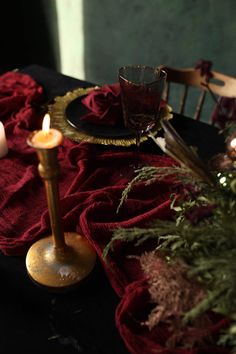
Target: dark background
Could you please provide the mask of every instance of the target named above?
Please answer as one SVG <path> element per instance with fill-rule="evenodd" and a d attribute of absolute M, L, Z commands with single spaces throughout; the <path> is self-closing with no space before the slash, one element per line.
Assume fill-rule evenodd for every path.
<path fill-rule="evenodd" d="M 56 7 L 56 1 L 52 2 L 48 1 L 47 7 L 46 2 L 39 0 L 25 0 L 21 1 L 13 0 L 1 2 L 0 41 L 1 54 L 0 57 L 0 71 L 2 72 L 19 68 L 32 64 L 39 64 L 53 69 L 57 69 L 58 55 L 57 49 L 58 43 L 54 32 L 53 38 L 49 19 L 50 18 L 55 28 L 57 26 Z"/>
<path fill-rule="evenodd" d="M 69 75 L 73 72 L 72 76 L 100 84 L 114 82 L 117 78 L 117 70 L 121 65 L 134 64 L 159 65 L 163 64 L 179 67 L 192 66 L 200 59 L 211 60 L 214 65 L 213 69 L 232 76 L 236 76 L 235 58 L 236 54 L 236 43 L 235 39 L 236 27 L 235 17 L 236 9 L 236 0 L 219 1 L 215 0 L 130 0 L 119 0 L 115 1 L 105 0 L 10 0 L 1 3 L 0 40 L 1 53 L 0 58 L 0 70 L 10 70 L 31 64 L 38 64 L 61 71 L 65 74 Z M 67 39 L 67 48 L 60 48 L 58 24 L 58 3 L 62 10 L 63 26 Z M 81 17 L 83 22 L 78 28 L 83 28 L 83 40 L 79 40 L 80 36 L 72 28 L 71 21 L 81 21 Z M 84 74 L 77 65 L 76 61 L 69 60 L 73 57 L 82 58 L 84 65 Z M 65 73 L 64 63 L 60 63 L 60 49 L 68 62 Z M 70 72 L 68 65 L 72 67 Z"/>

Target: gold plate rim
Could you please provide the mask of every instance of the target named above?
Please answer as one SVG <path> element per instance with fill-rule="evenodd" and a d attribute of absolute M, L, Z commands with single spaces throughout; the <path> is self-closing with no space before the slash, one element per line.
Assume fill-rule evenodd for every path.
<path fill-rule="evenodd" d="M 55 97 L 53 104 L 48 106 L 49 112 L 51 119 L 51 127 L 58 129 L 62 132 L 64 136 L 76 142 L 87 142 L 95 144 L 107 145 L 122 146 L 129 146 L 135 144 L 135 137 L 122 138 L 118 138 L 100 137 L 91 135 L 85 132 L 71 126 L 66 120 L 65 111 L 70 102 L 79 97 L 86 95 L 97 88 L 97 86 L 92 87 L 84 88 L 80 87 L 72 91 L 67 92 L 65 95 Z M 172 109 L 168 104 L 161 110 L 161 119 L 171 119 L 173 116 Z M 148 139 L 148 137 L 142 137 L 141 140 L 142 142 Z"/>

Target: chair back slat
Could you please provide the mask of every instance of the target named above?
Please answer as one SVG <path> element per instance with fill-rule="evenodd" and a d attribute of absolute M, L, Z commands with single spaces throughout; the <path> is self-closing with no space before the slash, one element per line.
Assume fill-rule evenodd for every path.
<path fill-rule="evenodd" d="M 203 107 L 206 95 L 206 91 L 202 91 L 199 97 L 199 98 L 193 118 L 196 120 L 200 120 L 201 114 Z"/>
<path fill-rule="evenodd" d="M 180 100 L 180 104 L 179 111 L 180 114 L 184 114 L 185 106 L 186 101 L 188 93 L 188 85 L 184 85 L 182 93 Z"/>
<path fill-rule="evenodd" d="M 208 92 L 211 96 L 215 96 L 215 102 L 220 97 L 236 98 L 236 78 L 231 77 L 220 73 L 215 71 L 211 71 L 212 77 L 209 81 L 205 77 L 201 75 L 200 69 L 188 68 L 183 68 L 181 69 L 169 67 L 169 66 L 162 65 L 158 67 L 167 72 L 167 86 L 165 94 L 165 98 L 168 103 L 171 98 L 172 92 L 171 88 L 171 84 L 183 85 L 183 93 L 180 98 L 179 107 L 179 113 L 184 115 L 187 102 L 191 97 L 190 93 L 190 89 L 194 88 L 200 91 L 200 94 L 193 117 L 194 119 L 201 120 L 201 114 L 205 105 L 206 99 Z"/>

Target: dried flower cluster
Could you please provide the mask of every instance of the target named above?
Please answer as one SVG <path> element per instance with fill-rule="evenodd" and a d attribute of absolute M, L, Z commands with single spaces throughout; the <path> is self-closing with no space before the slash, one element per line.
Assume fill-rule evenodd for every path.
<path fill-rule="evenodd" d="M 149 290 L 151 301 L 154 305 L 154 309 L 150 312 L 147 321 L 143 324 L 147 325 L 150 330 L 161 323 L 167 324 L 172 333 L 166 345 L 170 347 L 176 347 L 177 345 L 190 346 L 196 345 L 196 342 L 202 342 L 207 333 L 206 328 L 210 326 L 210 321 L 206 314 L 199 317 L 191 324 L 184 326 L 182 321 L 183 315 L 194 307 L 203 300 L 206 294 L 204 289 L 195 281 L 187 278 L 187 268 L 184 262 L 180 260 L 174 262 L 167 262 L 165 258 L 158 252 L 150 252 L 143 254 L 140 258 L 141 266 L 148 279 L 149 285 Z"/>

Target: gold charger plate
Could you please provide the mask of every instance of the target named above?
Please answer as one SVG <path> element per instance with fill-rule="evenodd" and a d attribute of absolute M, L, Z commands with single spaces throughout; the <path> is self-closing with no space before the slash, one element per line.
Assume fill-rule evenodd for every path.
<path fill-rule="evenodd" d="M 97 87 L 91 87 L 87 88 L 78 88 L 72 91 L 68 92 L 63 96 L 56 97 L 53 104 L 49 106 L 49 111 L 51 119 L 51 125 L 52 127 L 60 130 L 63 134 L 63 135 L 72 140 L 78 142 L 87 142 L 95 144 L 109 145 L 122 146 L 129 146 L 135 144 L 135 137 L 108 137 L 110 136 L 104 137 L 95 136 L 86 131 L 75 128 L 67 121 L 65 111 L 66 113 L 66 109 L 70 103 L 79 97 L 85 96 Z M 161 110 L 160 117 L 162 119 L 171 119 L 173 116 L 171 106 L 167 105 Z M 148 137 L 142 137 L 141 140 L 142 142 L 148 139 Z"/>

